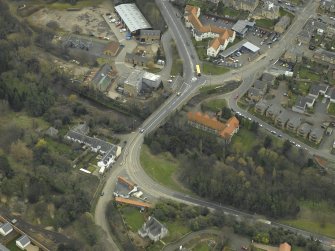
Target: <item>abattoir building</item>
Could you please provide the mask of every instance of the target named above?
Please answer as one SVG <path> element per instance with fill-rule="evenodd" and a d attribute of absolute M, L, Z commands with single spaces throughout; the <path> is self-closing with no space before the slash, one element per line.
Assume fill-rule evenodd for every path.
<path fill-rule="evenodd" d="M 212 25 L 208 25 L 204 26 L 199 19 L 200 13 L 200 8 L 195 6 L 187 5 L 186 4 L 184 18 L 185 16 L 185 26 L 192 29 L 193 36 L 197 42 L 207 38 L 213 38 L 209 45 L 207 49 L 207 55 L 212 57 L 216 57 L 219 52 L 226 49 L 228 43 L 233 42 L 236 34 L 234 30 L 221 28 L 217 26 Z"/>

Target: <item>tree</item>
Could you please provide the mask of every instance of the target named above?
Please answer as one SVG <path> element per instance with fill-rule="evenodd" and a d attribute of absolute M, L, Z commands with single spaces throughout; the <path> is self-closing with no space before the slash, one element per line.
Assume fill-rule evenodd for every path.
<path fill-rule="evenodd" d="M 272 138 L 271 137 L 267 135 L 264 140 L 264 143 L 263 144 L 265 148 L 270 148 L 272 145 Z"/>
<path fill-rule="evenodd" d="M 33 158 L 33 154 L 32 150 L 27 147 L 21 140 L 18 140 L 18 141 L 11 144 L 10 152 L 14 159 L 18 161 L 18 162 L 22 162 L 28 164 L 29 164 L 32 162 Z"/>
<path fill-rule="evenodd" d="M 232 115 L 232 114 L 231 110 L 227 107 L 223 107 L 222 110 L 222 117 L 225 119 L 229 119 Z"/>

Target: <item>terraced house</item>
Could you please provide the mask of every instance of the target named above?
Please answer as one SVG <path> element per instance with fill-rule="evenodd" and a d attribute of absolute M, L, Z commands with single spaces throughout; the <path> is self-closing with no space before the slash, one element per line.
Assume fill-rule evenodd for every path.
<path fill-rule="evenodd" d="M 236 33 L 232 30 L 219 27 L 211 24 L 209 25 L 203 25 L 199 19 L 200 13 L 200 8 L 195 6 L 187 5 L 186 4 L 184 17 L 185 19 L 185 24 L 187 28 L 192 28 L 192 34 L 196 41 L 201 41 L 207 38 L 213 38 L 209 44 L 207 51 L 207 55 L 212 57 L 216 57 L 219 52 L 226 49 L 227 45 L 235 40 Z"/>
<path fill-rule="evenodd" d="M 200 113 L 201 112 L 192 113 L 194 112 L 189 112 L 188 115 L 188 123 L 192 126 L 201 130 L 209 132 L 219 136 L 224 139 L 227 143 L 229 143 L 234 134 L 238 132 L 239 128 L 239 122 L 237 118 L 233 116 L 225 123 L 219 121 L 214 117 L 210 117 L 209 115 Z"/>

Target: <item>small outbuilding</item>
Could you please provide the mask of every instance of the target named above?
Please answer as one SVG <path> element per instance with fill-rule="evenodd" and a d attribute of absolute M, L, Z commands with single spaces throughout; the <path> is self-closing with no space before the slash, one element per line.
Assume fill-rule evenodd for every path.
<path fill-rule="evenodd" d="M 21 237 L 16 240 L 16 246 L 20 248 L 21 250 L 25 250 L 25 249 L 31 242 L 28 236 L 26 235 L 22 235 Z"/>
<path fill-rule="evenodd" d="M 13 227 L 12 226 L 9 222 L 6 222 L 1 225 L 0 226 L 0 234 L 4 236 L 5 236 L 12 232 L 13 231 Z"/>

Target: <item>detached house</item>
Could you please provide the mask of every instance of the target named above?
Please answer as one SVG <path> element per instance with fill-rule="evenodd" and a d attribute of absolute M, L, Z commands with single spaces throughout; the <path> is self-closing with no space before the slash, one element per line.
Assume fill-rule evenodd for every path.
<path fill-rule="evenodd" d="M 2 236 L 6 236 L 7 235 L 13 231 L 13 229 L 12 225 L 8 222 L 1 224 L 0 227 L 0 233 Z"/>
<path fill-rule="evenodd" d="M 228 143 L 229 143 L 233 135 L 238 132 L 239 128 L 239 122 L 236 117 L 232 117 L 225 123 L 223 123 L 219 121 L 214 117 L 210 117 L 206 114 L 203 114 L 199 112 L 194 113 L 189 111 L 188 116 L 188 123 L 192 126 L 201 130 L 209 132 L 221 137 L 222 138 Z"/>
<path fill-rule="evenodd" d="M 212 57 L 216 57 L 221 50 L 225 50 L 228 44 L 229 43 L 234 41 L 236 35 L 235 31 L 229 29 L 225 29 L 211 24 L 209 25 L 203 25 L 199 19 L 200 13 L 200 8 L 195 6 L 187 5 L 186 4 L 184 17 L 185 19 L 185 24 L 187 28 L 192 28 L 192 34 L 196 41 L 201 41 L 207 38 L 213 38 L 209 45 L 207 49 L 207 55 Z"/>
<path fill-rule="evenodd" d="M 151 216 L 149 216 L 148 220 L 144 224 L 140 230 L 139 229 L 138 233 L 142 238 L 148 237 L 151 240 L 155 242 L 165 237 L 168 233 L 168 229 L 161 223 L 158 220 Z"/>

